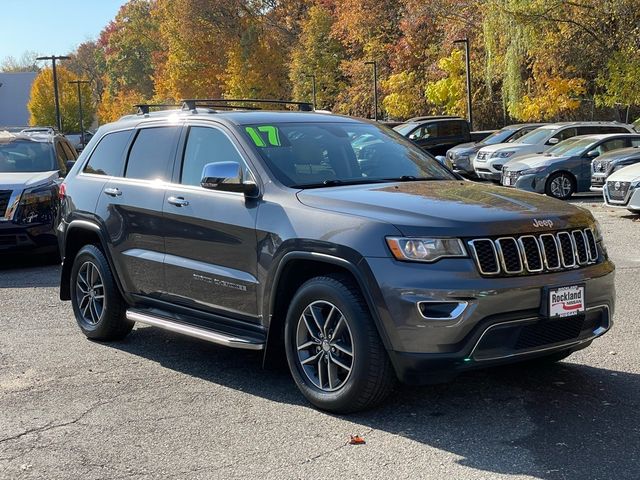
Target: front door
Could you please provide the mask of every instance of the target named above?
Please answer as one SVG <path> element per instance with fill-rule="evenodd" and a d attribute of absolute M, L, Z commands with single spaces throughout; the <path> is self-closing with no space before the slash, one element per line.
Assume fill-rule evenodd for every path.
<path fill-rule="evenodd" d="M 251 175 L 239 147 L 228 131 L 210 124 L 188 126 L 182 156 L 178 161 L 173 183 L 168 187 L 164 205 L 166 255 L 165 260 L 166 290 L 171 302 L 211 313 L 219 314 L 247 321 L 257 322 L 257 244 L 255 227 L 257 214 L 257 201 L 247 200 L 242 193 L 214 191 L 200 187 L 203 167 L 209 163 L 234 161 L 243 166 L 246 176 Z"/>
<path fill-rule="evenodd" d="M 166 181 L 170 175 L 181 126 L 164 126 L 162 127 L 142 128 L 136 132 L 135 137 L 126 157 L 126 164 L 123 176 L 114 176 L 105 185 L 98 201 L 97 211 L 99 218 L 104 219 L 106 229 L 108 234 L 112 257 L 126 292 L 136 295 L 159 298 L 164 288 L 164 246 L 162 209 L 165 196 Z"/>

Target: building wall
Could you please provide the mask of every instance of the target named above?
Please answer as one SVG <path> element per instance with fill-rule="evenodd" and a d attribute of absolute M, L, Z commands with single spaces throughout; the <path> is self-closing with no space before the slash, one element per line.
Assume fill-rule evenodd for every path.
<path fill-rule="evenodd" d="M 21 72 L 19 73 L 0 73 L 0 126 L 17 126 L 28 125 L 29 121 L 29 112 L 27 108 L 32 84 L 37 74 L 36 72 Z"/>

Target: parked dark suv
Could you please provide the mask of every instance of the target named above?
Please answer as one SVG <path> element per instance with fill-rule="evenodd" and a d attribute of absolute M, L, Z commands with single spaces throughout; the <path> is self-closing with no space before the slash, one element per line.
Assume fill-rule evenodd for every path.
<path fill-rule="evenodd" d="M 34 254 L 47 254 L 57 258 L 58 245 L 54 229 L 59 209 L 58 191 L 62 176 L 66 174 L 68 165 L 76 159 L 76 152 L 65 138 L 51 129 L 30 129 L 19 132 L 0 131 L 0 254 L 13 254 L 17 252 L 26 252 Z"/>
<path fill-rule="evenodd" d="M 305 397 L 318 408 L 339 412 L 357 411 L 382 401 L 397 379 L 409 383 L 439 382 L 465 370 L 523 360 L 556 361 L 586 346 L 610 328 L 614 306 L 614 266 L 607 256 L 597 224 L 587 210 L 536 194 L 461 181 L 406 139 L 384 127 L 366 121 L 319 113 L 212 110 L 188 104 L 186 110 L 134 115 L 100 128 L 65 181 L 59 240 L 64 257 L 60 296 L 71 301 L 79 327 L 89 339 L 113 340 L 126 336 L 136 321 L 233 347 L 265 351 L 265 360 L 284 352 L 293 377 Z M 367 135 L 366 145 L 352 146 Z"/>

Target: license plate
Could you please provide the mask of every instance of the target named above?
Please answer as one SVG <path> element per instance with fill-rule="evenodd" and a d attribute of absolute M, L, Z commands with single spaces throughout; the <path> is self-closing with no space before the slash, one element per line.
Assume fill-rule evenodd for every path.
<path fill-rule="evenodd" d="M 565 317 L 577 315 L 585 311 L 584 285 L 575 285 L 556 288 L 552 288 L 548 290 L 548 318 L 554 318 Z"/>
<path fill-rule="evenodd" d="M 511 178 L 509 177 L 504 177 L 503 180 L 503 185 L 506 186 L 510 186 L 511 184 Z"/>

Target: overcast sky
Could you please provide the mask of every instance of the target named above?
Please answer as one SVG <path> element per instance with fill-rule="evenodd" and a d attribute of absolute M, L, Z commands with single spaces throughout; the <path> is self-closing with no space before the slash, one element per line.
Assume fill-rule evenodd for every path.
<path fill-rule="evenodd" d="M 0 0 L 0 63 L 6 56 L 20 57 L 26 50 L 35 51 L 42 55 L 61 55 L 71 52 L 82 42 L 89 39 L 96 39 L 103 27 L 114 18 L 119 8 L 127 0 Z"/>

